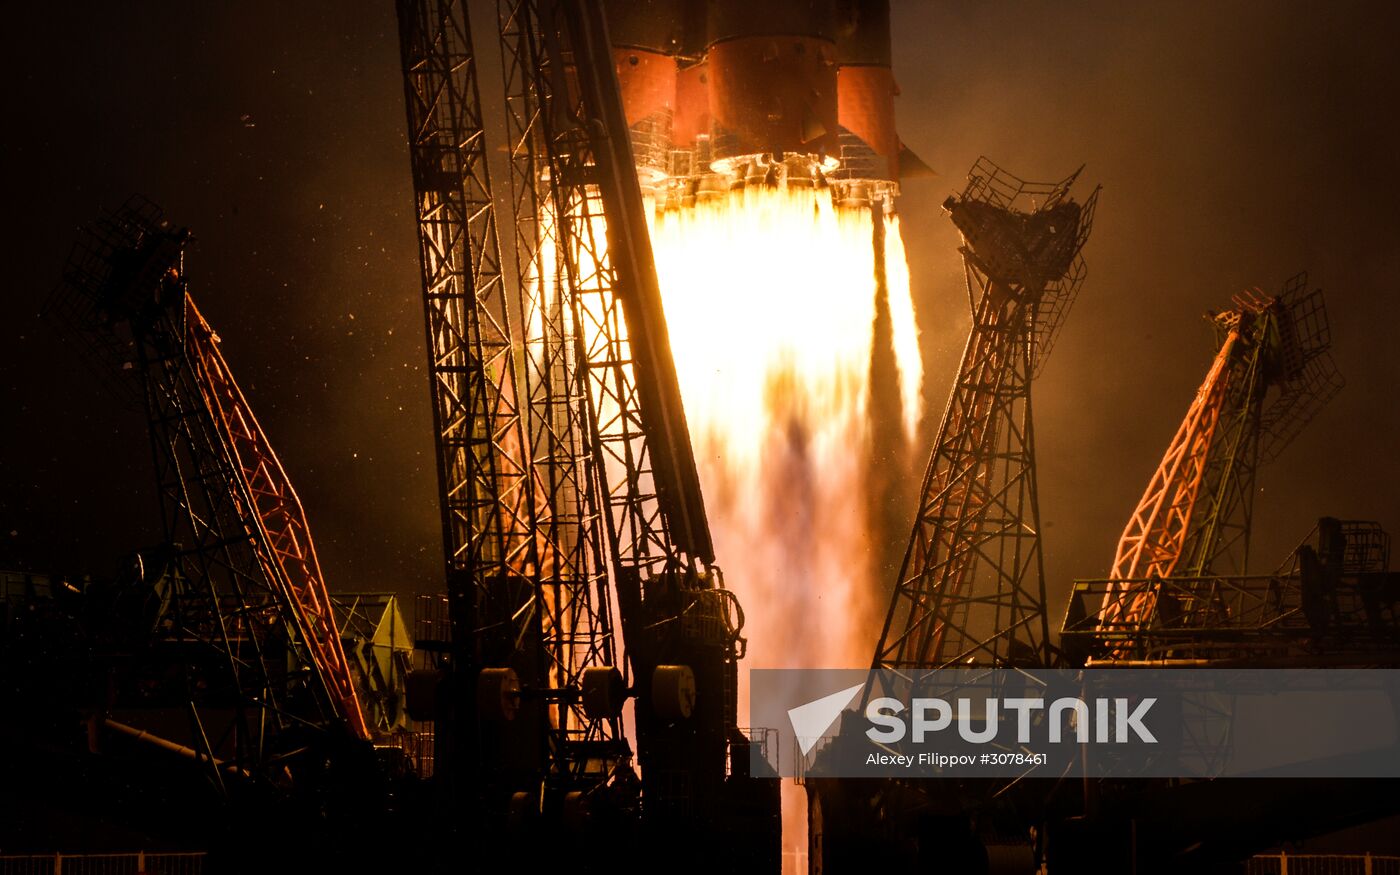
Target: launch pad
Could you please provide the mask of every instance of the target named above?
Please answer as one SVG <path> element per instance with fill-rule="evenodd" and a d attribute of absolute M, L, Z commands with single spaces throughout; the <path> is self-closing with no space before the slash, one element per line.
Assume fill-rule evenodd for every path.
<path fill-rule="evenodd" d="M 1068 498 L 1042 490 L 1032 396 L 1087 277 L 1100 192 L 1076 171 L 1057 182 L 1031 182 L 982 157 L 944 203 L 962 284 L 916 314 L 904 211 L 927 169 L 896 133 L 889 4 L 864 0 L 593 3 L 574 0 L 400 0 L 396 8 L 422 309 L 432 455 L 443 568 L 422 598 L 378 579 L 363 593 L 323 573 L 294 465 L 272 449 L 287 435 L 259 422 L 260 387 L 230 315 L 211 307 L 190 232 L 138 197 L 84 232 L 47 311 L 145 420 L 156 475 L 154 536 L 104 577 L 5 572 L 0 622 L 0 696 L 10 714 L 2 772 L 15 838 L 0 832 L 0 875 L 12 871 L 456 870 L 464 865 L 531 870 L 842 872 L 882 867 L 977 873 L 1300 871 L 1281 843 L 1399 814 L 1386 784 L 1348 778 L 1113 777 L 1025 770 L 985 777 L 945 774 L 958 752 L 870 754 L 896 774 L 847 778 L 827 769 L 851 742 L 849 717 L 801 748 L 793 781 L 783 720 L 759 720 L 747 697 L 749 669 L 840 664 L 919 680 L 927 671 L 1058 672 L 1240 669 L 1389 670 L 1400 656 L 1400 592 L 1380 523 L 1327 517 L 1269 574 L 1248 563 L 1262 484 L 1286 473 L 1266 467 L 1342 389 L 1323 294 L 1302 274 L 1275 293 L 1250 290 L 1207 314 L 1215 357 L 1120 537 L 1108 574 L 1089 563 L 1064 603 L 1047 572 L 1053 514 Z M 942 385 L 919 328 L 958 332 L 971 322 L 945 407 L 923 410 Z M 1073 696 L 1034 709 L 982 709 L 985 722 L 1057 730 Z M 1226 706 L 1190 715 L 1200 748 L 1229 744 Z M 910 732 L 958 731 L 962 724 L 924 695 Z M 849 697 L 862 712 L 888 692 L 874 675 Z M 890 544 L 905 547 L 896 568 L 883 568 Z"/>

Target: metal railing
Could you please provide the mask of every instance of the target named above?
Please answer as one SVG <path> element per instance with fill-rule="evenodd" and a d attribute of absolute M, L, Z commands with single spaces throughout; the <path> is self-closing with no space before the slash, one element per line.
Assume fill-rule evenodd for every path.
<path fill-rule="evenodd" d="M 0 855 L 0 875 L 200 875 L 206 854 L 202 852 L 182 852 L 154 853 L 136 852 L 111 854 L 84 854 Z"/>
<path fill-rule="evenodd" d="M 1258 855 L 1249 859 L 1245 868 L 1246 875 L 1400 875 L 1400 857 L 1391 856 L 1359 855 L 1296 854 L 1279 853 L 1281 854 Z"/>

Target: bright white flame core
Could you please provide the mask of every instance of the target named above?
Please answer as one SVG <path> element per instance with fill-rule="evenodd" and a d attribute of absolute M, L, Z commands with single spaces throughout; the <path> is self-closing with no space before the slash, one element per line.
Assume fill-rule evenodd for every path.
<path fill-rule="evenodd" d="M 885 260 L 889 308 L 892 323 L 891 342 L 900 378 L 903 421 L 906 439 L 912 439 L 916 434 L 922 412 L 922 361 L 911 293 L 910 276 L 898 217 L 892 215 L 886 221 Z"/>
<path fill-rule="evenodd" d="M 869 458 L 870 370 L 876 308 L 875 256 L 871 209 L 835 208 L 828 191 L 797 188 L 748 188 L 712 202 L 653 215 L 652 240 L 674 356 L 720 564 L 745 608 L 751 667 L 806 667 L 864 665 L 875 646 L 871 626 L 879 606 L 869 577 L 870 549 L 865 480 Z M 885 255 L 894 355 L 899 372 L 905 432 L 910 437 L 918 422 L 922 372 L 905 256 L 896 218 L 886 218 Z"/>
<path fill-rule="evenodd" d="M 873 211 L 835 207 L 828 191 L 766 187 L 738 191 L 691 208 L 652 213 L 651 236 L 670 338 L 719 562 L 745 610 L 749 668 L 848 667 L 866 665 L 876 644 L 886 582 L 870 580 L 874 564 L 867 477 L 871 463 L 870 380 L 877 293 Z M 896 216 L 882 218 L 892 352 L 900 382 L 901 419 L 906 440 L 913 438 L 921 413 L 922 369 L 905 253 Z M 784 781 L 784 872 L 806 870 L 806 813 L 800 788 Z M 741 671 L 740 723 L 747 723 L 748 699 Z"/>

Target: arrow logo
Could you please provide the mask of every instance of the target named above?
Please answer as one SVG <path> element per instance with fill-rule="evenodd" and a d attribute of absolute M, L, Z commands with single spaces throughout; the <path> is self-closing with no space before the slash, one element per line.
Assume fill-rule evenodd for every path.
<path fill-rule="evenodd" d="M 806 756 L 866 684 L 862 683 L 788 710 L 789 719 L 803 755 Z"/>

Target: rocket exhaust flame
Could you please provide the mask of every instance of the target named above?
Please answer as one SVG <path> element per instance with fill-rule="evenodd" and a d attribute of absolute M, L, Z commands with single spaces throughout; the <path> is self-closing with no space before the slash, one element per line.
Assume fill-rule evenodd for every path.
<path fill-rule="evenodd" d="M 653 210 L 651 236 L 675 360 L 717 550 L 730 586 L 746 607 L 750 667 L 782 668 L 862 665 L 869 660 L 885 598 L 883 583 L 873 578 L 872 552 L 894 535 L 876 534 L 867 474 L 873 450 L 871 353 L 892 356 L 899 379 L 900 421 L 905 441 L 912 438 L 920 418 L 922 370 L 904 250 L 897 218 L 878 207 L 838 205 L 826 187 L 749 185 L 684 207 Z M 796 786 L 784 786 L 785 870 L 805 852 L 806 804 Z M 890 321 L 889 350 L 876 350 L 877 246 L 881 246 Z M 747 724 L 748 694 L 740 689 L 740 724 Z"/>
<path fill-rule="evenodd" d="M 791 667 L 865 662 L 869 655 L 874 611 L 883 608 L 866 568 L 871 545 L 865 515 L 865 462 L 869 448 L 869 381 L 876 299 L 872 210 L 835 207 L 828 192 L 807 188 L 750 187 L 695 207 L 654 213 L 652 237 L 675 357 L 717 544 L 732 583 L 749 608 L 752 666 Z M 897 221 L 890 218 L 885 249 L 896 362 L 900 377 L 906 434 L 917 424 L 921 373 L 907 273 Z"/>
<path fill-rule="evenodd" d="M 908 442 L 921 420 L 922 368 L 903 243 L 897 217 L 884 211 L 882 199 L 853 196 L 849 186 L 820 186 L 782 174 L 777 185 L 735 183 L 686 201 L 665 193 L 648 200 L 651 239 L 671 343 L 711 527 L 727 583 L 745 607 L 748 666 L 770 668 L 850 666 L 868 662 L 886 601 L 884 583 L 873 576 L 879 545 L 898 540 L 898 533 L 878 531 L 881 515 L 871 511 L 880 489 L 868 481 L 878 439 L 873 416 L 886 417 Z M 538 355 L 548 335 L 585 338 L 596 331 L 587 296 L 573 315 L 559 306 L 558 264 L 553 245 L 543 245 L 535 272 L 524 280 L 537 290 L 541 308 L 524 319 L 530 355 Z M 800 787 L 784 782 L 784 871 L 799 871 L 806 848 L 806 803 Z M 871 364 L 881 356 L 900 385 L 874 390 Z M 605 432 L 617 413 L 596 393 L 592 399 Z M 545 208 L 540 229 L 543 239 L 553 240 L 556 219 Z M 877 311 L 881 294 L 888 325 L 877 350 Z M 897 399 L 898 410 L 872 410 L 872 397 Z M 747 690 L 740 688 L 739 724 L 748 723 Z M 559 561 L 543 550 L 541 562 Z"/>

